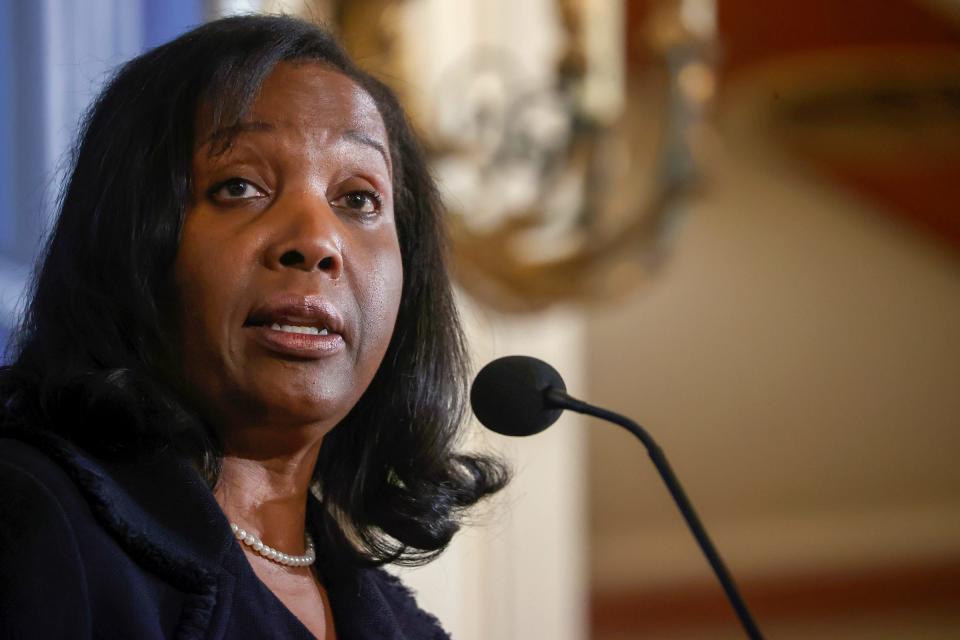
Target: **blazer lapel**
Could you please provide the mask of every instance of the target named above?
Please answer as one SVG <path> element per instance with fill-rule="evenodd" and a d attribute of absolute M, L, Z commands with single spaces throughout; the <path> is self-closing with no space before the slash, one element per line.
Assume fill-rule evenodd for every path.
<path fill-rule="evenodd" d="M 171 452 L 156 453 L 130 461 L 103 462 L 94 458 L 69 442 L 49 432 L 37 429 L 6 430 L 2 433 L 24 441 L 42 450 L 63 468 L 86 496 L 95 515 L 134 559 L 187 595 L 177 635 L 183 638 L 204 637 L 216 603 L 221 560 L 232 543 L 232 535 L 227 521 L 203 480 L 190 464 Z"/>

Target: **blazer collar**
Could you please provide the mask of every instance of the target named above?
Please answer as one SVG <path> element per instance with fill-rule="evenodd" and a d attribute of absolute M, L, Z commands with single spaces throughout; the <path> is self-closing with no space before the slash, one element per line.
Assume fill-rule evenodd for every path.
<path fill-rule="evenodd" d="M 220 560 L 233 541 L 229 524 L 202 478 L 190 464 L 170 450 L 139 457 L 134 461 L 105 461 L 94 457 L 67 440 L 46 430 L 25 429 L 3 430 L 3 435 L 11 436 L 35 446 L 56 461 L 72 478 L 88 500 L 94 513 L 129 552 L 180 588 L 190 592 L 207 591 L 215 581 Z"/>

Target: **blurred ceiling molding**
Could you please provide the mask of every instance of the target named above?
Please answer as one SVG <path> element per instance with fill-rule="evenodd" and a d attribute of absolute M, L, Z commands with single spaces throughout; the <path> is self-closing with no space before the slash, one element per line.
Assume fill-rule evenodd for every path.
<path fill-rule="evenodd" d="M 764 146 L 791 159 L 796 167 L 832 187 L 875 205 L 875 209 L 907 224 L 904 228 L 923 230 L 927 237 L 954 249 L 960 247 L 960 214 L 956 206 L 960 191 L 960 63 L 960 23 L 944 17 L 943 8 L 957 3 L 899 0 L 877 3 L 867 0 L 808 0 L 800 4 L 787 0 L 771 0 L 765 12 L 755 12 L 748 0 L 723 0 L 719 19 L 725 54 L 719 95 L 726 143 L 738 146 L 747 145 L 745 127 L 730 127 L 731 118 L 748 125 L 752 139 L 766 138 Z"/>
<path fill-rule="evenodd" d="M 928 5 L 933 10 L 960 24 L 960 0 L 917 0 L 922 4 Z"/>

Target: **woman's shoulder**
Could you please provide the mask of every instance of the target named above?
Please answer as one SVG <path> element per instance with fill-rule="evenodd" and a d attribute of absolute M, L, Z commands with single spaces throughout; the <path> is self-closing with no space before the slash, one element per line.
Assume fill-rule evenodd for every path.
<path fill-rule="evenodd" d="M 69 441 L 51 432 L 39 429 L 0 430 L 0 511 L 4 516 L 0 523 L 4 536 L 20 530 L 33 532 L 42 536 L 72 534 L 81 538 L 94 530 L 103 528 L 102 519 L 98 517 L 93 490 L 98 480 L 102 479 L 102 470 L 97 463 Z"/>
<path fill-rule="evenodd" d="M 43 536 L 56 535 L 63 536 L 71 532 L 77 518 L 86 515 L 85 501 L 81 492 L 74 481 L 52 455 L 29 441 L 0 432 L 0 515 L 0 536 L 11 537 L 18 528 Z M 60 522 L 61 527 L 48 527 L 54 522 Z"/>
<path fill-rule="evenodd" d="M 184 625 L 205 626 L 215 602 L 214 561 L 203 561 L 207 547 L 221 549 L 221 541 L 205 531 L 216 527 L 196 527 L 206 514 L 192 510 L 188 478 L 163 475 L 163 467 L 135 464 L 112 466 L 50 432 L 0 430 L 0 576 L 0 637 L 88 637 L 108 619 L 118 638 L 168 636 Z M 188 548 L 177 534 L 177 521 L 167 515 L 183 510 L 192 518 L 192 528 L 200 531 Z M 149 502 L 152 494 L 163 497 L 167 508 Z M 125 476 L 121 467 L 132 468 Z M 223 539 L 229 541 L 227 528 Z"/>
<path fill-rule="evenodd" d="M 0 430 L 0 482 L 28 486 L 33 501 L 61 511 L 86 547 L 88 535 L 110 542 L 97 551 L 127 556 L 163 574 L 182 569 L 192 576 L 173 576 L 173 583 L 187 582 L 186 589 L 195 588 L 197 582 L 208 582 L 209 576 L 198 575 L 214 568 L 231 540 L 230 532 L 209 490 L 189 462 L 170 452 L 138 455 L 114 459 L 95 455 L 52 432 L 41 430 L 5 430 Z M 30 525 L 30 509 L 10 509 L 18 527 Z M 3 490 L 4 500 L 22 503 L 16 492 Z M 197 522 L 217 523 L 224 526 L 196 527 Z"/>
<path fill-rule="evenodd" d="M 437 618 L 433 615 L 421 608 L 416 599 L 415 593 L 396 576 L 382 569 L 375 569 L 370 571 L 371 578 L 378 586 L 386 601 L 390 604 L 393 614 L 405 629 L 409 629 L 408 637 L 425 638 L 431 640 L 446 640 L 450 637 L 443 629 Z"/>
<path fill-rule="evenodd" d="M 74 567 L 82 573 L 89 548 L 101 540 L 110 538 L 90 502 L 91 496 L 84 485 L 83 468 L 79 463 L 71 463 L 70 457 L 77 455 L 71 445 L 52 434 L 0 431 L 0 570 L 3 575 L 28 576 L 32 582 L 49 567 Z M 47 583 L 56 587 L 65 583 L 61 578 Z M 5 569 L 13 562 L 17 570 L 8 573 Z"/>
<path fill-rule="evenodd" d="M 5 633 L 15 637 L 65 637 L 83 637 L 83 629 L 90 628 L 86 571 L 80 557 L 76 524 L 78 514 L 82 514 L 82 498 L 68 477 L 51 458 L 35 447 L 16 439 L 0 437 L 0 576 L 0 620 Z"/>
<path fill-rule="evenodd" d="M 56 461 L 56 455 L 51 452 L 52 447 L 66 451 L 69 445 L 57 437 L 39 430 L 14 429 L 1 429 L 0 434 L 0 466 L 5 474 L 22 475 L 26 474 L 36 476 L 37 480 L 58 484 L 65 481 L 69 484 L 69 479 Z"/>
<path fill-rule="evenodd" d="M 357 570 L 354 580 L 341 581 L 330 594 L 334 608 L 334 616 L 339 632 L 346 637 L 371 638 L 405 638 L 423 640 L 449 640 L 449 635 L 445 632 L 438 619 L 418 606 L 415 595 L 400 579 L 381 568 L 365 568 Z"/>

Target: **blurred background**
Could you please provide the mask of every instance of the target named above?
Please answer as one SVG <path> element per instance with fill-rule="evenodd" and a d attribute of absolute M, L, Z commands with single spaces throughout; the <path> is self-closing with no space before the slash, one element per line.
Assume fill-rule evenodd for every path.
<path fill-rule="evenodd" d="M 550 361 L 563 373 L 570 393 L 634 417 L 659 440 L 769 638 L 960 638 L 960 276 L 960 3 L 955 0 L 454 0 L 0 0 L 0 322 L 5 336 L 16 319 L 29 269 L 50 221 L 80 115 L 117 64 L 206 20 L 233 13 L 286 12 L 322 22 L 338 33 L 359 62 L 398 90 L 425 142 L 450 210 L 454 269 L 478 367 L 495 356 L 524 352 Z M 639 443 L 617 428 L 566 415 L 551 430 L 525 442 L 474 431 L 467 445 L 500 451 L 514 466 L 516 479 L 433 566 L 401 573 L 457 639 L 741 638 L 720 590 Z"/>

